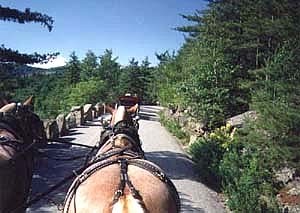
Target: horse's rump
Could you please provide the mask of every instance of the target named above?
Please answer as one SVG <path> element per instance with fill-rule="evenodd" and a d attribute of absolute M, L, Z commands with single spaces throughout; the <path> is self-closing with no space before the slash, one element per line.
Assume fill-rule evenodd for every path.
<path fill-rule="evenodd" d="M 88 213 L 95 212 L 116 213 L 120 212 L 125 213 L 142 213 L 149 212 L 154 213 L 169 212 L 174 213 L 179 212 L 180 206 L 180 200 L 175 187 L 171 181 L 158 166 L 144 159 L 144 152 L 142 149 L 137 127 L 134 123 L 130 113 L 136 111 L 138 104 L 128 109 L 121 105 L 117 109 L 107 108 L 112 114 L 111 125 L 107 132 L 103 132 L 100 143 L 100 148 L 96 156 L 88 168 L 79 175 L 72 184 L 65 199 L 64 213 Z"/>
<path fill-rule="evenodd" d="M 112 210 L 118 208 L 117 204 L 127 199 L 132 199 L 136 206 L 140 206 L 143 210 L 142 212 L 178 212 L 180 201 L 175 187 L 158 166 L 148 161 L 140 159 L 127 159 L 128 169 L 127 171 L 129 183 L 125 181 L 124 186 L 123 193 L 118 192 L 122 184 L 121 177 L 121 165 L 118 159 L 113 160 L 109 160 L 93 164 L 77 177 L 70 188 L 66 198 L 64 212 L 68 212 L 73 213 L 75 208 L 77 212 L 112 212 Z"/>

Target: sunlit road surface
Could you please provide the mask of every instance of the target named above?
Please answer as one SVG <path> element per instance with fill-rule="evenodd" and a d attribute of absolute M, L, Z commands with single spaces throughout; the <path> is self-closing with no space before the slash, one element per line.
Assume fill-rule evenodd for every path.
<path fill-rule="evenodd" d="M 176 140 L 157 120 L 154 113 L 160 110 L 158 107 L 145 106 L 141 108 L 142 113 L 148 114 L 150 118 L 149 120 L 140 120 L 140 126 L 139 133 L 143 144 L 142 146 L 146 153 L 147 159 L 159 165 L 167 173 L 174 183 L 180 195 L 182 207 L 182 212 L 213 213 L 220 213 L 225 212 L 223 205 L 219 200 L 218 194 L 200 182 L 196 172 L 194 169 L 194 164 L 186 155 Z"/>
<path fill-rule="evenodd" d="M 153 106 L 142 106 L 140 113 L 141 120 L 139 121 L 140 125 L 139 134 L 143 143 L 142 146 L 146 154 L 147 159 L 159 165 L 173 181 L 180 195 L 182 208 L 182 212 L 213 213 L 219 213 L 226 212 L 218 197 L 217 193 L 210 189 L 199 181 L 192 161 L 187 157 L 174 137 L 170 135 L 162 125 L 158 122 L 159 118 L 156 113 L 162 108 Z M 50 159 L 46 156 L 42 155 L 37 158 L 37 163 L 32 185 L 32 190 L 33 198 L 35 193 L 43 192 L 71 173 L 83 164 L 84 159 L 80 159 L 69 161 L 59 161 Z M 61 212 L 61 206 L 70 183 L 69 180 L 64 186 L 53 192 L 37 203 L 28 208 L 26 212 L 33 213 L 57 213 Z M 99 121 L 96 120 L 80 127 L 72 129 L 71 134 L 65 137 L 66 140 L 75 143 L 94 145 L 99 139 L 102 128 Z M 65 158 L 83 155 L 87 153 L 89 149 L 76 146 L 69 146 L 57 144 L 53 144 L 41 151 L 51 157 L 60 158 Z"/>

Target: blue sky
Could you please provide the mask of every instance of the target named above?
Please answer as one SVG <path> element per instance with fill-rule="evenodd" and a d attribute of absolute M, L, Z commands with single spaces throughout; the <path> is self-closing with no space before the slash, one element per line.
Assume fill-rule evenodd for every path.
<path fill-rule="evenodd" d="M 119 57 L 118 62 L 124 65 L 128 64 L 129 59 L 134 57 L 141 62 L 147 55 L 154 66 L 157 62 L 154 52 L 162 52 L 166 50 L 177 50 L 184 42 L 184 34 L 171 29 L 175 27 L 190 24 L 178 14 L 190 14 L 194 13 L 196 9 L 200 10 L 205 7 L 206 1 L 202 0 L 84 0 L 0 0 L 0 4 L 5 7 L 17 8 L 23 11 L 26 8 L 43 13 L 53 17 L 54 21 L 54 27 L 51 33 L 47 29 L 36 23 L 21 24 L 0 21 L 0 43 L 8 47 L 27 53 L 37 52 L 42 53 L 54 52 L 58 51 L 62 57 L 68 59 L 71 52 L 74 50 L 81 60 L 87 51 L 91 50 L 97 55 L 101 55 L 105 49 L 112 49 L 114 55 Z"/>

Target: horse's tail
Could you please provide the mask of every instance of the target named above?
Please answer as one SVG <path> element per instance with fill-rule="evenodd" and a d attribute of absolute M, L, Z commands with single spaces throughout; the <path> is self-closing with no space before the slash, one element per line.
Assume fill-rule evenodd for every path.
<path fill-rule="evenodd" d="M 129 195 L 125 195 L 120 197 L 118 201 L 112 206 L 112 213 L 145 213 L 147 212 L 144 207 L 143 202 L 135 198 L 130 194 Z"/>

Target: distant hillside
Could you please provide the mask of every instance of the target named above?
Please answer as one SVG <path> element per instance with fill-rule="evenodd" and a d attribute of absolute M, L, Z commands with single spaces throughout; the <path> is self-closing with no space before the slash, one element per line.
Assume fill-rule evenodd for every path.
<path fill-rule="evenodd" d="M 51 68 L 47 69 L 43 69 L 46 71 L 46 74 L 53 74 L 58 73 L 56 74 L 61 73 L 63 73 L 65 71 L 66 67 L 67 66 L 63 66 L 59 67 Z"/>
<path fill-rule="evenodd" d="M 33 67 L 26 65 L 17 65 L 12 72 L 12 74 L 19 76 L 29 76 L 37 74 L 43 74 L 47 75 L 51 74 L 60 73 L 64 72 L 65 66 L 53 68 L 47 69 Z"/>

